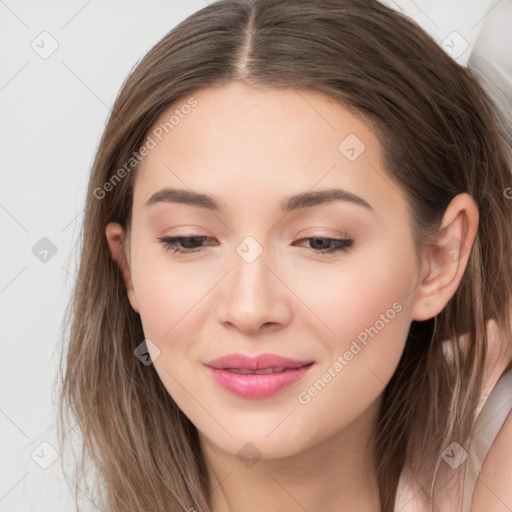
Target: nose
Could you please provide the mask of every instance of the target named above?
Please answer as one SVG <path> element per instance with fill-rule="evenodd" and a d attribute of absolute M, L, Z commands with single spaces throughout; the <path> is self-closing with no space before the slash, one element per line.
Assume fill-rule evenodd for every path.
<path fill-rule="evenodd" d="M 275 270 L 269 267 L 265 250 L 255 261 L 249 262 L 237 254 L 233 258 L 233 268 L 226 278 L 225 286 L 222 290 L 218 312 L 218 320 L 227 328 L 236 329 L 246 334 L 256 334 L 260 332 L 270 333 L 281 328 L 290 321 L 291 313 L 289 299 L 290 291 Z"/>

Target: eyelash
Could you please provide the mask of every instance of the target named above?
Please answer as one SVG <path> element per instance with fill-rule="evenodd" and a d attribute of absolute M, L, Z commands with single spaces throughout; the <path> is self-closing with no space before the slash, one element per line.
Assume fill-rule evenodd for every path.
<path fill-rule="evenodd" d="M 191 240 L 199 242 L 210 239 L 211 237 L 195 235 L 190 236 L 164 237 L 159 237 L 159 239 L 164 246 L 166 250 L 171 251 L 174 253 L 189 254 L 199 252 L 203 246 L 192 249 L 181 249 L 176 245 L 184 240 Z M 318 250 L 310 248 L 306 248 L 308 252 L 316 254 L 332 254 L 338 252 L 349 252 L 354 242 L 354 239 L 339 239 L 323 237 L 307 237 L 298 240 L 298 241 L 311 240 L 316 240 L 329 241 L 334 243 L 334 247 L 329 249 L 324 249 Z"/>

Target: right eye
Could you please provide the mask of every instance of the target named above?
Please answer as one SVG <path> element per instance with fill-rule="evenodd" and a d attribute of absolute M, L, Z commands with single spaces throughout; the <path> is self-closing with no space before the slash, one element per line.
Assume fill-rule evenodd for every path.
<path fill-rule="evenodd" d="M 194 253 L 200 251 L 202 246 L 202 242 L 209 240 L 213 240 L 213 238 L 205 236 L 195 235 L 190 236 L 163 237 L 159 237 L 159 239 L 163 244 L 166 250 L 169 250 L 175 253 L 186 254 Z M 184 246 L 184 248 L 180 248 L 179 245 Z"/>

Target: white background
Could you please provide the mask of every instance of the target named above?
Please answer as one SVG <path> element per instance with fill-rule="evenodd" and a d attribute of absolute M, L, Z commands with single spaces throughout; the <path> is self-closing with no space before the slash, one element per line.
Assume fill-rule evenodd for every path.
<path fill-rule="evenodd" d="M 48 2 L 0 0 L 0 139 L 2 143 L 0 154 L 0 313 L 1 317 L 0 398 L 0 512 L 50 511 L 72 510 L 68 485 L 73 485 L 61 472 L 58 460 L 44 470 L 34 460 L 48 460 L 56 443 L 54 399 L 61 321 L 76 275 L 77 244 L 89 172 L 107 115 L 124 79 L 140 58 L 177 23 L 207 4 L 204 0 L 154 0 L 150 2 L 111 0 L 73 0 Z M 481 29 L 493 17 L 502 20 L 496 13 L 505 6 L 511 14 L 512 0 L 460 0 L 447 2 L 439 0 L 385 2 L 409 14 L 441 43 L 456 31 L 469 46 L 457 58 L 461 64 L 465 63 Z M 498 60 L 505 55 L 505 40 L 511 49 L 512 20 L 508 17 L 508 26 L 491 46 Z M 57 252 L 44 263 L 31 250 L 45 236 L 56 246 Z M 30 45 L 50 50 L 52 37 L 59 46 L 49 58 L 42 58 Z M 52 36 L 39 36 L 44 30 Z"/>

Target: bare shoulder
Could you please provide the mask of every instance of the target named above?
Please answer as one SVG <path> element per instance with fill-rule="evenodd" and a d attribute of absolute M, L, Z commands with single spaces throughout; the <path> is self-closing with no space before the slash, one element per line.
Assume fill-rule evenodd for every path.
<path fill-rule="evenodd" d="M 510 413 L 501 428 L 484 461 L 474 490 L 471 508 L 471 512 L 510 512 L 512 509 L 512 413 Z"/>

